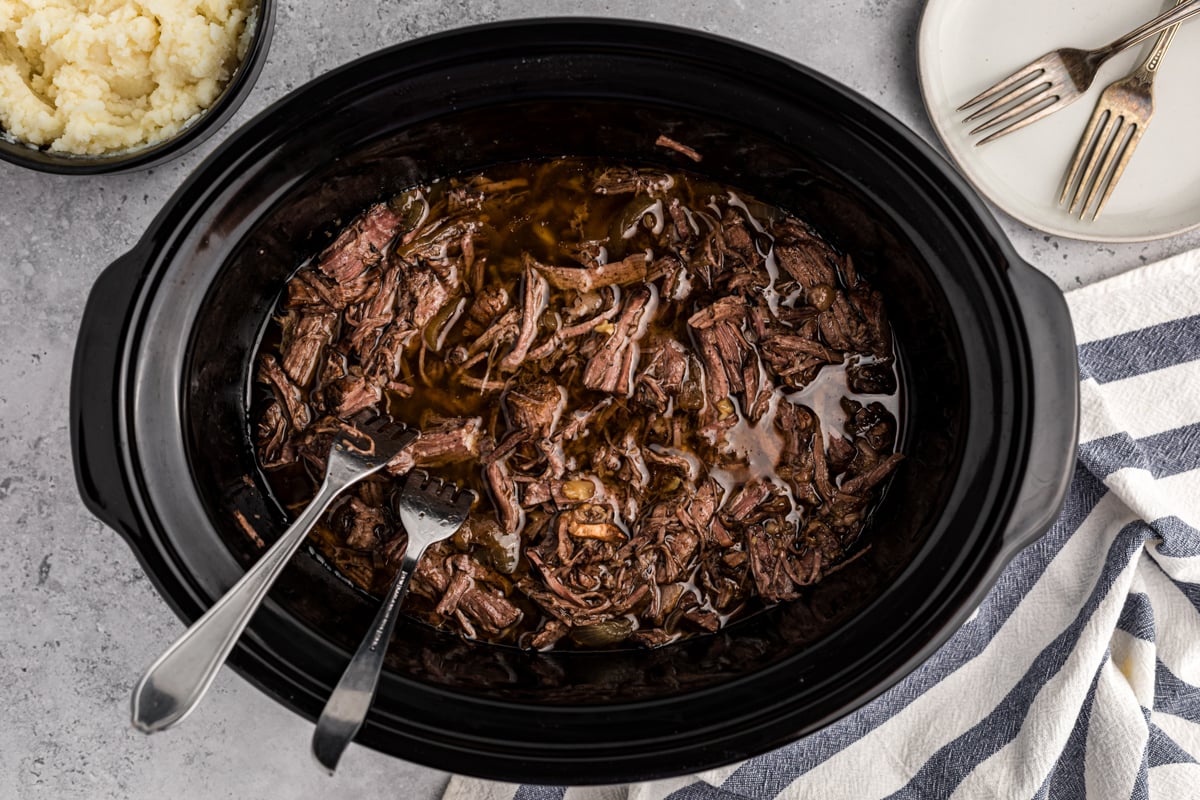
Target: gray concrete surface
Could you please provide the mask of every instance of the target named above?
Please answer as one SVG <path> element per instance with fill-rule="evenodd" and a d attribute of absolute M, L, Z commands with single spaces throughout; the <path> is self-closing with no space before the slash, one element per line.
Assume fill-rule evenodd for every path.
<path fill-rule="evenodd" d="M 119 539 L 85 512 L 76 494 L 68 440 L 66 395 L 76 328 L 90 285 L 101 269 L 131 246 L 178 184 L 232 128 L 297 86 L 327 70 L 383 46 L 461 25 L 518 17 L 580 13 L 648 19 L 703 28 L 785 54 L 848 83 L 932 140 L 918 97 L 913 44 L 922 4 L 920 0 L 843 0 L 839 2 L 736 0 L 677 3 L 626 0 L 580 4 L 557 0 L 280 0 L 277 28 L 268 63 L 238 118 L 201 149 L 161 169 L 125 176 L 70 179 L 41 175 L 0 164 L 0 357 L 0 527 L 4 544 L 0 570 L 0 798 L 290 798 L 344 797 L 425 800 L 439 796 L 447 775 L 353 747 L 335 779 L 320 774 L 306 753 L 311 727 L 225 670 L 202 707 L 180 728 L 148 739 L 132 731 L 127 723 L 129 689 L 142 668 L 182 630 Z M 1197 233 L 1152 244 L 1113 247 L 1053 239 L 1005 219 L 1004 226 L 1020 252 L 1068 288 L 1200 245 Z"/>

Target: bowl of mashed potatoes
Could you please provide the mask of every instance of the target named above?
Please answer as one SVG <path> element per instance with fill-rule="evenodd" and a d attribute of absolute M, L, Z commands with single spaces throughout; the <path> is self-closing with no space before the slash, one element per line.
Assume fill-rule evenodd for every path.
<path fill-rule="evenodd" d="M 0 0 L 0 158 L 26 167 L 60 173 L 118 172 L 149 167 L 182 153 L 199 143 L 231 116 L 250 89 L 265 59 L 275 11 L 272 0 Z"/>

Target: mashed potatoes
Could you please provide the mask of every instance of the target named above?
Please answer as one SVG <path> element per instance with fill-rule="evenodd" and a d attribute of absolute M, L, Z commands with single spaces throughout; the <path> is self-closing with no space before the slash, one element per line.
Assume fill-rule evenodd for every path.
<path fill-rule="evenodd" d="M 15 139 L 56 151 L 79 154 L 98 154 L 127 149 L 167 138 L 213 103 L 247 51 L 247 0 L 0 0 L 0 127 Z"/>

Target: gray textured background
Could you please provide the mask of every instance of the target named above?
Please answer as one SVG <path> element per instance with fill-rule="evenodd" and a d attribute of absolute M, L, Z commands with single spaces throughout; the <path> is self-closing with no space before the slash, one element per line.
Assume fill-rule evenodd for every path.
<path fill-rule="evenodd" d="M 621 1 L 584 5 L 552 0 L 374 0 L 281 0 L 271 54 L 256 87 L 233 123 L 188 156 L 154 171 L 116 177 L 66 178 L 39 175 L 0 163 L 0 342 L 0 521 L 5 543 L 0 585 L 0 798 L 310 798 L 340 796 L 422 799 L 439 797 L 446 775 L 353 747 L 333 780 L 321 775 L 307 754 L 311 727 L 224 670 L 203 706 L 179 729 L 147 739 L 127 726 L 130 686 L 151 659 L 181 632 L 181 626 L 159 599 L 120 539 L 86 513 L 76 494 L 68 440 L 66 395 L 76 328 L 92 281 L 107 264 L 130 247 L 179 183 L 228 132 L 283 94 L 325 71 L 381 47 L 456 26 L 519 17 L 578 13 L 657 20 L 702 28 L 785 54 L 849 84 L 932 140 L 918 95 L 913 44 L 922 4 L 919 0 L 845 0 L 838 2 L 737 0 L 678 3 Z M 1021 253 L 1067 289 L 1197 246 L 1200 233 L 1135 247 L 1098 245 L 1048 238 L 1006 218 L 1003 225 Z"/>

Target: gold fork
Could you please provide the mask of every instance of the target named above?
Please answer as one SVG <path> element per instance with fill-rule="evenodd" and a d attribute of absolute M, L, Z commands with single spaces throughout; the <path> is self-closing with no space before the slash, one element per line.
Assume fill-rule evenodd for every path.
<path fill-rule="evenodd" d="M 1066 204 L 1070 194 L 1069 215 L 1077 210 L 1082 220 L 1099 194 L 1092 216 L 1092 222 L 1098 218 L 1129 162 L 1155 111 L 1153 83 L 1162 60 L 1178 28 L 1177 24 L 1161 33 L 1149 55 L 1131 74 L 1110 84 L 1101 95 L 1067 171 L 1059 201 L 1060 205 Z M 1177 7 L 1186 0 L 1178 0 Z"/>
<path fill-rule="evenodd" d="M 958 110 L 963 111 L 984 103 L 963 122 L 971 122 L 991 114 L 989 118 L 970 131 L 970 135 L 986 133 L 985 137 L 975 144 L 981 145 L 1026 126 L 1072 103 L 1087 91 L 1100 67 L 1115 54 L 1200 12 L 1200 0 L 1185 0 L 1175 7 L 1105 46 L 1094 50 L 1063 48 L 1046 54 L 964 103 Z"/>

